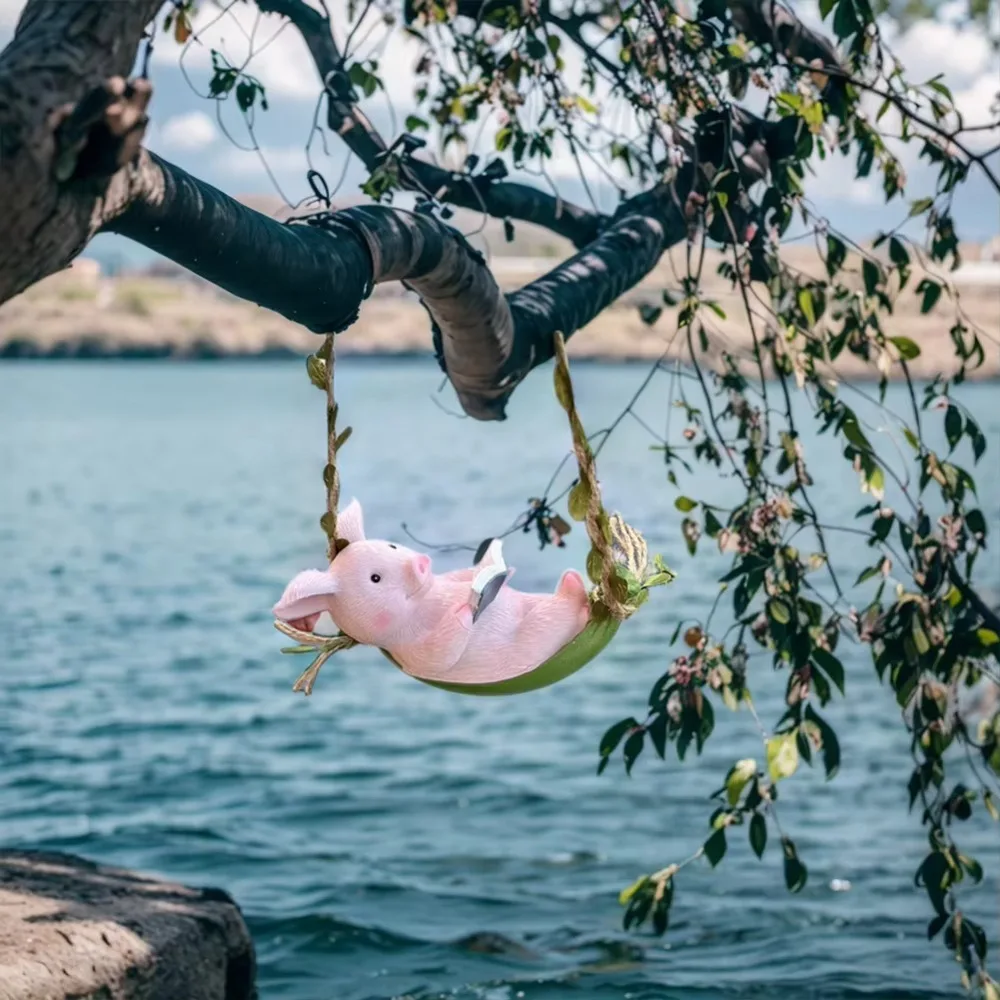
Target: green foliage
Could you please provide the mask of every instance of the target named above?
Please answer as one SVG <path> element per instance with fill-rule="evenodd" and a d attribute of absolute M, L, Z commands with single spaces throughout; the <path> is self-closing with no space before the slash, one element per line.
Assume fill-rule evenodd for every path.
<path fill-rule="evenodd" d="M 987 438 L 952 390 L 985 363 L 984 341 L 947 277 L 962 261 L 951 207 L 955 191 L 976 170 L 1000 193 L 989 159 L 970 142 L 950 91 L 940 79 L 911 82 L 881 40 L 877 18 L 884 10 L 903 18 L 921 8 L 877 0 L 820 0 L 820 12 L 830 37 L 755 24 L 774 6 L 703 0 L 683 15 L 670 4 L 597 0 L 586 9 L 555 4 L 486 3 L 472 22 L 444 0 L 410 0 L 406 30 L 422 49 L 407 142 L 390 145 L 371 171 L 363 191 L 381 202 L 412 182 L 408 168 L 417 131 L 437 139 L 441 153 L 470 149 L 487 115 L 494 123 L 495 161 L 545 173 L 561 147 L 601 162 L 611 180 L 682 210 L 688 228 L 687 267 L 658 302 L 639 305 L 641 321 L 655 327 L 672 309 L 693 379 L 671 376 L 669 410 L 684 422 L 655 445 L 672 492 L 680 541 L 693 558 L 710 548 L 729 557 L 715 604 L 704 620 L 683 622 L 670 639 L 671 664 L 650 688 L 646 706 L 608 728 L 598 744 L 598 773 L 619 759 L 626 774 L 661 760 L 675 767 L 702 751 L 723 719 L 753 726 L 761 740 L 758 758 L 733 761 L 713 796 L 707 834 L 692 833 L 692 856 L 638 880 L 621 894 L 625 925 L 667 932 L 679 872 L 697 860 L 721 867 L 741 824 L 754 854 L 793 892 L 808 890 L 807 862 L 779 818 L 778 795 L 799 795 L 801 771 L 814 767 L 834 781 L 843 755 L 826 706 L 850 693 L 841 642 L 858 643 L 898 707 L 914 763 L 907 781 L 912 811 L 927 833 L 929 853 L 912 861 L 931 916 L 928 937 L 941 937 L 959 961 L 966 985 L 995 1000 L 986 933 L 962 912 L 957 895 L 984 877 L 981 863 L 961 850 L 962 823 L 1000 816 L 1000 712 L 971 727 L 955 707 L 958 694 L 985 679 L 999 684 L 1000 622 L 973 590 L 973 571 L 988 536 L 971 468 L 987 455 Z M 855 177 L 879 183 L 885 202 L 898 208 L 899 224 L 862 248 L 817 214 L 805 191 L 808 171 L 831 156 L 853 165 Z M 797 398 L 856 479 L 863 503 L 852 524 L 829 524 L 814 502 Z M 897 320 L 904 294 L 949 331 L 956 364 L 920 392 L 912 377 L 922 346 Z M 725 249 L 717 271 L 738 295 L 753 338 L 748 358 L 721 351 L 727 312 L 703 292 L 706 242 Z M 609 562 L 595 546 L 587 570 L 614 598 L 635 603 L 673 574 L 659 565 L 651 576 L 605 572 Z M 234 96 L 244 113 L 267 105 L 260 83 L 213 52 L 212 97 Z M 348 103 L 374 97 L 382 88 L 378 62 L 349 56 L 327 87 Z M 751 661 L 785 687 L 784 709 L 777 719 L 760 720 L 751 695 Z M 891 377 L 908 386 L 908 411 L 873 424 L 857 402 L 859 391 L 881 406 Z M 822 263 L 809 275 L 782 259 L 782 239 L 804 227 L 814 238 Z M 841 533 L 872 549 L 869 563 L 852 582 L 838 570 L 834 537 Z M 567 497 L 571 517 L 592 520 L 596 480 L 583 476 Z M 899 158 L 905 144 L 935 176 L 928 190 L 913 190 Z M 726 508 L 703 486 L 706 469 L 740 483 L 740 497 Z M 833 374 L 846 363 L 866 368 L 878 385 L 869 395 Z M 751 89 L 769 97 L 758 119 L 738 107 Z M 314 385 L 324 385 L 322 357 L 307 362 Z M 585 21 L 600 22 L 604 43 L 592 43 Z M 570 47 L 583 67 L 581 75 L 566 73 Z M 452 181 L 469 184 L 472 156 Z M 985 19 L 985 5 L 971 0 L 970 16 Z M 557 379 L 557 395 L 567 407 L 570 389 Z M 581 427 L 573 437 L 593 460 Z M 422 195 L 447 202 L 447 189 Z M 954 762 L 971 767 L 958 781 Z"/>
<path fill-rule="evenodd" d="M 218 100 L 224 100 L 233 95 L 241 112 L 248 114 L 258 103 L 262 111 L 268 110 L 265 88 L 260 81 L 240 68 L 232 66 L 223 54 L 213 49 L 211 54 L 213 73 L 209 83 L 209 97 Z"/>

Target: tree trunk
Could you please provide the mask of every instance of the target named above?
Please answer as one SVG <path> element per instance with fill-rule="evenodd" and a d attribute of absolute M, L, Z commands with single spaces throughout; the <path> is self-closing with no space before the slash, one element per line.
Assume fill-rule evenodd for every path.
<path fill-rule="evenodd" d="M 14 39 L 0 57 L 0 231 L 0 303 L 44 277 L 68 265 L 96 232 L 95 217 L 110 179 L 106 159 L 97 155 L 102 149 L 113 158 L 119 142 L 100 115 L 106 110 L 93 100 L 94 122 L 77 119 L 77 124 L 95 126 L 77 135 L 60 135 L 60 125 L 73 124 L 71 113 L 110 78 L 126 76 L 132 68 L 142 31 L 163 0 L 30 0 L 21 16 Z M 58 182 L 55 169 L 70 158 L 67 181 Z M 67 142 L 75 138 L 81 142 L 67 146 Z"/>

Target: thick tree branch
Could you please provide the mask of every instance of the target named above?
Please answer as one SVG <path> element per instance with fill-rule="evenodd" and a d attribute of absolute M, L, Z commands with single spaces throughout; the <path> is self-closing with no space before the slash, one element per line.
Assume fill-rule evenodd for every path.
<path fill-rule="evenodd" d="M 822 66 L 841 67 L 841 60 L 835 44 L 823 35 L 808 28 L 802 23 L 792 10 L 773 0 L 728 0 L 727 4 L 736 27 L 750 39 L 761 45 L 768 44 L 790 61 L 801 60 L 808 64 L 817 59 Z"/>
<path fill-rule="evenodd" d="M 536 224 L 568 239 L 578 248 L 590 243 L 598 234 L 605 221 L 604 217 L 525 184 L 454 173 L 411 155 L 405 155 L 401 179 L 407 188 L 433 196 L 452 205 L 500 218 L 507 217 Z M 284 15 L 294 24 L 305 40 L 327 92 L 329 128 L 338 134 L 371 172 L 375 170 L 388 146 L 357 106 L 357 99 L 345 71 L 345 61 L 333 37 L 328 18 L 301 0 L 256 0 L 260 11 Z"/>
<path fill-rule="evenodd" d="M 94 234 L 93 216 L 102 192 L 115 171 L 137 151 L 149 89 L 127 87 L 122 78 L 130 72 L 144 28 L 162 0 L 119 0 L 113 3 L 30 0 L 22 13 L 14 39 L 0 55 L 0 217 L 0 303 L 70 261 Z"/>
<path fill-rule="evenodd" d="M 525 375 L 551 357 L 554 332 L 571 336 L 653 268 L 667 246 L 686 235 L 687 223 L 672 191 L 659 189 L 628 204 L 593 243 L 540 279 L 505 297 L 481 256 L 454 230 L 433 218 L 380 206 L 366 206 L 314 217 L 309 224 L 284 225 L 258 213 L 146 151 L 129 175 L 129 190 L 110 203 L 104 227 L 142 243 L 230 291 L 279 312 L 321 334 L 348 327 L 373 284 L 401 280 L 420 296 L 440 334 L 445 367 L 466 412 L 477 419 L 503 419 L 506 401 Z"/>
<path fill-rule="evenodd" d="M 242 205 L 229 196 L 145 150 L 129 176 L 128 191 L 122 190 L 105 215 L 101 230 L 120 233 L 160 253 L 237 296 L 274 310 L 318 333 L 342 330 L 353 319 L 371 281 L 371 265 L 363 241 L 346 229 L 339 240 L 309 227 L 283 225 Z"/>

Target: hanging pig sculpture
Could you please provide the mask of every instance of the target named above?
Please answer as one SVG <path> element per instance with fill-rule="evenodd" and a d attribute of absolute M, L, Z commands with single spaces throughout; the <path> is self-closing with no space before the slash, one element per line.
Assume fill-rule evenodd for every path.
<path fill-rule="evenodd" d="M 406 672 L 418 678 L 475 684 L 512 678 L 533 670 L 583 631 L 591 615 L 587 591 L 579 572 L 565 572 L 554 594 L 522 593 L 507 585 L 511 572 L 503 565 L 499 540 L 494 540 L 475 567 L 438 575 L 431 572 L 431 557 L 390 542 L 365 539 L 361 506 L 355 499 L 338 516 L 338 535 L 349 543 L 325 571 L 308 570 L 293 578 L 273 610 L 276 619 L 312 632 L 322 611 L 327 611 L 338 628 L 358 642 L 385 649 Z"/>

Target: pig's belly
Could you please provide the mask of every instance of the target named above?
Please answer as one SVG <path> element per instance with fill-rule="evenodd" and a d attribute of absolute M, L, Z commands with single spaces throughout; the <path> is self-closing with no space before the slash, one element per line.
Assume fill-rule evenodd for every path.
<path fill-rule="evenodd" d="M 464 654 L 446 676 L 449 681 L 464 683 L 484 683 L 512 678 L 532 670 L 551 657 L 583 630 L 586 620 L 579 607 L 552 595 L 527 595 L 514 591 L 502 591 L 473 626 L 468 645 Z"/>

